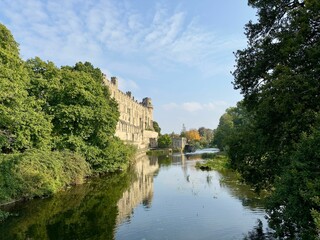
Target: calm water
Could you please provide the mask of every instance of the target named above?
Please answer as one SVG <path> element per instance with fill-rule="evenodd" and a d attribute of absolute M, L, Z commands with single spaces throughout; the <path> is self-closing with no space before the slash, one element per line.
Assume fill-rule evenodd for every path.
<path fill-rule="evenodd" d="M 157 157 L 141 157 L 133 170 L 126 173 L 91 180 L 85 184 L 60 193 L 51 198 L 34 200 L 27 203 L 6 207 L 17 215 L 0 225 L 0 239 L 127 239 L 242 239 L 244 235 L 254 227 L 258 218 L 264 222 L 264 210 L 258 197 L 247 187 L 236 182 L 232 173 L 205 172 L 195 169 L 195 162 L 202 161 L 197 154 L 185 156 L 180 155 Z"/>

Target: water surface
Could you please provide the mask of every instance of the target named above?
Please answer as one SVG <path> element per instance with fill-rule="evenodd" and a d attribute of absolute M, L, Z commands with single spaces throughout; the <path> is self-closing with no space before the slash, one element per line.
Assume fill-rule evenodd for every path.
<path fill-rule="evenodd" d="M 25 203 L 6 207 L 12 212 L 19 214 L 0 225 L 0 239 L 7 239 L 131 239 L 242 239 L 244 235 L 253 228 L 258 218 L 264 221 L 265 213 L 260 200 L 247 186 L 238 183 L 231 172 L 220 173 L 215 171 L 208 172 L 195 169 L 196 161 L 203 161 L 198 155 L 193 154 L 188 156 L 182 155 L 151 157 L 144 156 L 139 159 L 133 169 L 127 173 L 107 176 L 99 179 L 92 179 L 84 185 L 71 188 L 47 199 L 38 199 Z"/>

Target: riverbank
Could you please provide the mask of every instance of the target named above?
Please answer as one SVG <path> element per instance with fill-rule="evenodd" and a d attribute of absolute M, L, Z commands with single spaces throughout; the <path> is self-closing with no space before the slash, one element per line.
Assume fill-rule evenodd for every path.
<path fill-rule="evenodd" d="M 83 184 L 87 178 L 111 172 L 123 171 L 129 167 L 131 159 L 134 159 L 134 155 L 139 153 L 130 146 L 123 150 L 123 162 L 127 164 L 121 164 L 122 168 L 115 169 L 111 168 L 107 171 L 103 172 L 98 172 L 94 170 L 92 166 L 88 163 L 84 157 L 77 153 L 65 151 L 31 150 L 23 153 L 11 154 L 0 154 L 0 206 L 6 205 L 18 201 L 24 201 L 36 198 L 44 198 L 52 195 L 71 186 L 76 185 Z M 0 222 L 5 220 L 10 214 L 0 210 Z"/>

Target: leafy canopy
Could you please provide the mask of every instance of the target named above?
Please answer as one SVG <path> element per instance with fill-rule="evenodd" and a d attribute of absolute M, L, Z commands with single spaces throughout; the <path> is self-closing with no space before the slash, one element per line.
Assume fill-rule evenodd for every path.
<path fill-rule="evenodd" d="M 243 103 L 246 112 L 247 120 L 234 129 L 231 134 L 228 141 L 229 153 L 232 165 L 240 171 L 246 180 L 250 182 L 258 188 L 268 187 L 274 190 L 269 200 L 268 210 L 271 218 L 270 222 L 280 237 L 298 238 L 308 236 L 308 239 L 315 239 L 319 230 L 319 205 L 316 196 L 320 195 L 318 187 L 313 186 L 312 182 L 317 182 L 311 166 L 316 166 L 320 163 L 318 157 L 311 152 L 317 151 L 311 145 L 317 146 L 319 140 L 317 136 L 319 132 L 320 93 L 320 1 L 316 0 L 249 0 L 249 5 L 257 9 L 258 23 L 249 22 L 246 26 L 246 33 L 248 41 L 247 49 L 236 51 L 236 69 L 233 73 L 235 89 L 239 89 L 244 96 Z M 305 211 L 298 210 L 302 203 Z M 302 151 L 301 146 L 307 147 L 307 151 Z"/>

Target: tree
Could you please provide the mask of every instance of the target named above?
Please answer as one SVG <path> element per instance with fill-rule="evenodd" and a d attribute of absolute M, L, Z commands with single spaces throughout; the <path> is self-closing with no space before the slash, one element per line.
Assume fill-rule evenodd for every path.
<path fill-rule="evenodd" d="M 19 51 L 18 46 L 10 32 L 4 25 L 0 24 L 0 108 L 0 152 L 2 153 L 23 152 L 28 149 L 35 148 L 48 148 L 50 141 L 50 136 L 52 127 L 50 123 L 50 117 L 43 114 L 42 110 L 39 106 L 38 101 L 27 93 L 30 86 L 30 79 L 24 64 L 19 55 Z"/>
<path fill-rule="evenodd" d="M 220 150 L 223 150 L 226 146 L 226 139 L 228 138 L 233 127 L 233 121 L 232 117 L 228 111 L 230 112 L 231 109 L 225 111 L 227 112 L 221 116 L 219 120 L 219 124 L 214 134 L 213 144 L 217 146 Z"/>
<path fill-rule="evenodd" d="M 274 174 L 278 174 L 290 163 L 281 157 L 285 154 L 290 154 L 303 132 L 310 132 L 311 127 L 314 123 L 320 108 L 319 102 L 320 98 L 319 92 L 320 86 L 319 76 L 320 72 L 319 62 L 320 48 L 319 20 L 318 16 L 320 5 L 319 1 L 304 1 L 290 0 L 282 1 L 260 0 L 253 0 L 248 3 L 258 9 L 259 22 L 255 23 L 249 22 L 246 27 L 246 33 L 248 40 L 248 47 L 244 50 L 240 50 L 236 52 L 237 67 L 233 74 L 235 78 L 234 85 L 236 89 L 240 89 L 244 97 L 244 105 L 256 120 L 257 126 L 263 139 L 261 147 L 265 149 L 264 160 L 269 161 L 271 166 L 276 166 Z M 274 165 L 273 161 L 282 162 Z M 279 156 L 277 161 L 273 155 Z M 266 179 L 269 183 L 272 179 Z"/>
<path fill-rule="evenodd" d="M 99 68 L 94 68 L 91 63 L 77 63 L 74 67 L 66 66 L 59 69 L 51 62 L 45 62 L 38 58 L 31 59 L 26 62 L 32 82 L 32 86 L 29 93 L 40 100 L 42 104 L 42 108 L 47 115 L 51 116 L 53 126 L 52 133 L 54 141 L 53 148 L 60 150 L 68 149 L 72 151 L 81 153 L 90 164 L 93 170 L 100 172 L 114 171 L 118 169 L 123 169 L 126 165 L 128 160 L 127 155 L 132 151 L 118 139 L 114 137 L 115 130 L 119 115 L 117 104 L 110 96 L 108 88 L 103 83 L 103 75 Z"/>
<path fill-rule="evenodd" d="M 295 157 L 300 145 L 304 141 L 302 136 L 308 136 L 313 134 L 314 128 L 317 123 L 320 110 L 320 83 L 319 79 L 320 73 L 320 21 L 319 17 L 320 5 L 319 0 L 249 0 L 249 5 L 257 9 L 258 23 L 249 22 L 246 26 L 246 33 L 248 40 L 248 45 L 246 49 L 237 51 L 236 56 L 237 65 L 234 73 L 234 89 L 240 89 L 244 97 L 243 104 L 251 119 L 250 123 L 246 122 L 234 136 L 241 144 L 240 149 L 234 149 L 240 145 L 235 142 L 230 146 L 231 156 L 231 161 L 250 182 L 260 187 L 272 187 L 276 183 L 276 189 L 274 193 L 269 207 L 273 225 L 280 237 L 290 237 L 301 236 L 307 231 L 310 239 L 315 238 L 315 229 L 312 234 L 310 228 L 314 229 L 317 224 L 311 213 L 311 205 L 307 203 L 305 211 L 300 216 L 298 211 L 288 210 L 301 201 L 299 189 L 292 186 L 293 180 L 301 178 L 296 170 L 296 163 L 308 166 L 318 158 L 307 159 L 303 155 L 299 155 L 300 161 Z M 310 168 L 306 167 L 304 174 L 304 182 L 312 181 L 313 176 Z M 271 209 L 281 210 L 277 216 Z M 315 193 L 319 196 L 319 190 L 314 188 Z M 276 194 L 279 190 L 283 194 Z M 291 173 L 290 178 L 287 171 Z M 286 209 L 283 213 L 281 209 Z"/>
<path fill-rule="evenodd" d="M 172 140 L 170 136 L 167 134 L 163 134 L 165 135 L 161 135 L 158 139 L 158 147 L 161 148 L 166 148 L 170 147 L 171 143 L 172 145 Z"/>
<path fill-rule="evenodd" d="M 159 136 L 161 133 L 161 129 L 159 125 L 156 121 L 153 121 L 153 127 L 156 132 L 158 132 Z"/>
<path fill-rule="evenodd" d="M 212 141 L 213 137 L 213 131 L 214 130 L 203 127 L 200 127 L 198 130 L 199 134 L 201 138 L 200 141 L 202 146 L 205 147 L 209 146 Z"/>
<path fill-rule="evenodd" d="M 309 135 L 304 134 L 297 148 L 297 149 L 291 157 L 291 164 L 286 169 L 283 175 L 276 181 L 275 190 L 267 202 L 267 210 L 269 214 L 269 218 L 270 226 L 276 229 L 277 235 L 282 238 L 286 237 L 287 235 L 294 236 L 301 239 L 318 239 L 317 237 L 320 231 L 320 180 L 319 176 L 320 168 L 320 135 L 319 126 Z"/>
<path fill-rule="evenodd" d="M 190 130 L 185 132 L 187 140 L 191 142 L 200 141 L 201 138 L 198 131 L 199 130 L 193 129 Z"/>
<path fill-rule="evenodd" d="M 239 102 L 236 107 L 232 107 L 225 110 L 227 111 L 220 117 L 219 122 L 217 129 L 215 129 L 212 144 L 217 146 L 219 149 L 224 150 L 229 149 L 230 142 L 234 136 L 232 136 L 233 133 L 239 131 L 239 126 L 240 128 L 243 124 L 243 123 L 248 121 L 248 117 L 246 111 L 243 106 L 243 102 Z"/>

